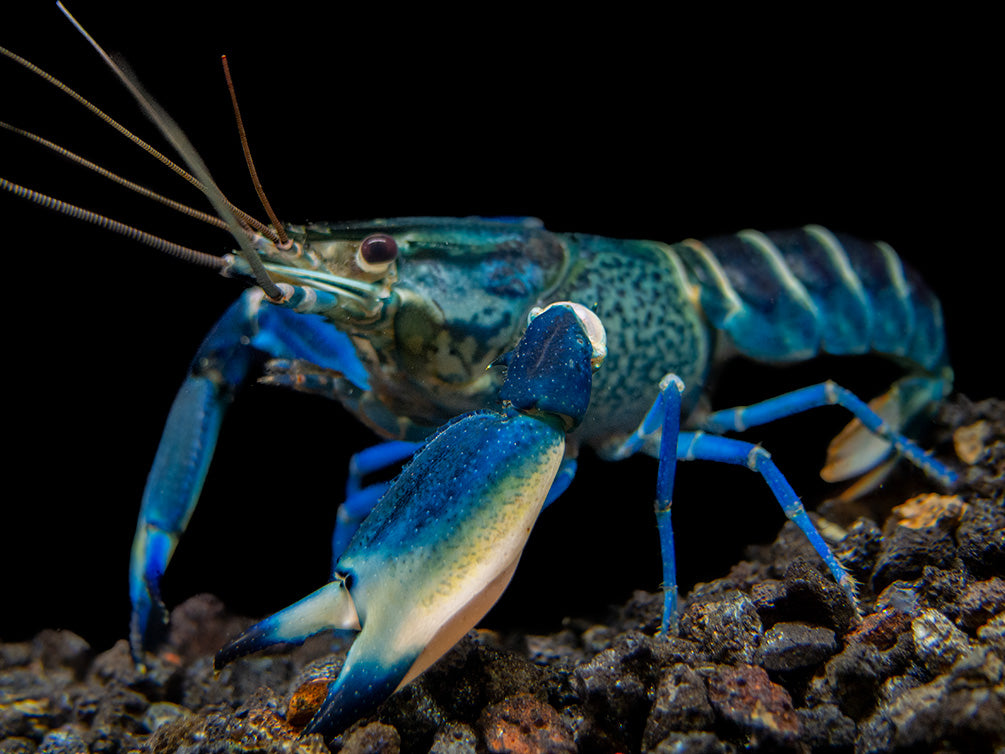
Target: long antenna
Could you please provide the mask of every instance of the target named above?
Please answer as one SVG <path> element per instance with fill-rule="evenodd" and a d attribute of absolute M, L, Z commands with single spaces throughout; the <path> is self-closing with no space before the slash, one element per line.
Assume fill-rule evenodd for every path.
<path fill-rule="evenodd" d="M 47 148 L 59 155 L 108 179 L 142 196 L 153 200 L 190 217 L 230 232 L 229 226 L 217 216 L 206 213 L 162 195 L 123 177 L 57 144 L 34 133 L 0 121 L 0 128 L 25 138 Z M 59 210 L 59 200 L 53 200 L 47 206 Z"/>
<path fill-rule="evenodd" d="M 199 190 L 205 194 L 205 188 L 197 179 L 151 145 L 143 140 L 63 82 L 24 58 L 0 45 L 0 54 L 22 66 L 79 103 L 89 111 Z M 270 228 L 238 208 L 228 201 L 228 204 L 241 220 L 259 232 L 275 241 L 277 238 Z"/>
<path fill-rule="evenodd" d="M 258 286 L 262 288 L 268 298 L 274 301 L 281 301 L 285 299 L 283 292 L 272 279 L 223 195 L 213 180 L 208 169 L 185 135 L 169 115 L 144 92 L 135 78 L 121 69 L 61 3 L 56 5 L 98 53 L 136 100 L 143 110 L 177 151 L 189 169 L 202 185 L 204 192 L 222 219 L 227 222 L 245 260 L 251 269 Z"/>
<path fill-rule="evenodd" d="M 227 263 L 225 259 L 172 242 L 102 215 L 25 187 L 0 177 L 0 189 L 4 190 L 48 209 L 52 209 L 68 216 L 91 223 L 103 228 L 123 235 L 188 262 L 220 270 L 226 269 Z"/>

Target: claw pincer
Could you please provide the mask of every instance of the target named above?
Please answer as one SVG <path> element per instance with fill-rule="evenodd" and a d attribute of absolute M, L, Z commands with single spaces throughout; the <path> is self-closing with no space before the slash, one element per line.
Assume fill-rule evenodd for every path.
<path fill-rule="evenodd" d="M 330 736 L 379 706 L 389 695 L 430 666 L 484 616 L 505 589 L 564 458 L 565 434 L 580 423 L 589 403 L 593 366 L 600 358 L 582 319 L 597 319 L 581 306 L 560 303 L 543 310 L 530 323 L 516 350 L 506 357 L 507 374 L 503 394 L 504 410 L 469 413 L 443 427 L 415 455 L 363 523 L 336 564 L 333 581 L 305 599 L 255 625 L 217 653 L 218 668 L 240 656 L 278 642 L 298 642 L 325 629 L 354 628 L 360 631 L 347 655 L 344 666 L 304 733 L 320 732 Z"/>

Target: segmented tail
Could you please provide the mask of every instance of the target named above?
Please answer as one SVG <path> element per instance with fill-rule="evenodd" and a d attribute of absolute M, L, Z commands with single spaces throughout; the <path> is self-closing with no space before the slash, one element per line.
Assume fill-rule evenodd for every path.
<path fill-rule="evenodd" d="M 927 419 L 938 402 L 951 391 L 953 374 L 948 362 L 941 304 L 925 283 L 885 242 L 869 242 L 812 225 L 799 229 L 766 233 L 750 230 L 705 241 L 688 240 L 672 246 L 700 288 L 700 304 L 712 324 L 726 335 L 741 355 L 769 362 L 792 362 L 808 359 L 823 353 L 839 355 L 878 353 L 902 362 L 911 373 L 869 404 L 896 431 L 910 435 L 920 420 Z M 832 441 L 823 477 L 832 482 L 855 477 L 877 466 L 890 454 L 890 445 L 854 421 Z"/>

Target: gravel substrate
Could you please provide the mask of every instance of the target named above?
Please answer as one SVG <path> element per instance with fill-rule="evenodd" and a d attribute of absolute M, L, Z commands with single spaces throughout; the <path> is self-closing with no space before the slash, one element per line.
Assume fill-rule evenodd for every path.
<path fill-rule="evenodd" d="M 942 412 L 945 457 L 962 470 L 963 482 L 953 494 L 925 493 L 884 511 L 832 501 L 819 507 L 819 526 L 861 585 L 861 621 L 798 531 L 788 524 L 772 544 L 755 548 L 723 578 L 697 586 L 684 600 L 678 637 L 657 637 L 661 596 L 638 591 L 602 624 L 570 619 L 550 637 L 473 631 L 439 663 L 384 704 L 375 718 L 362 720 L 330 743 L 334 752 L 720 752 L 747 751 L 838 752 L 1003 752 L 1005 742 L 1005 403 L 955 398 Z M 203 594 L 173 610 L 171 637 L 144 676 L 133 668 L 125 641 L 97 655 L 83 638 L 69 632 L 44 631 L 28 642 L 0 644 L 0 754 L 19 752 L 324 752 L 329 750 L 320 736 L 297 737 L 344 658 L 347 641 L 317 638 L 283 653 L 246 657 L 214 675 L 213 652 L 251 621 L 230 616 L 218 600 Z"/>

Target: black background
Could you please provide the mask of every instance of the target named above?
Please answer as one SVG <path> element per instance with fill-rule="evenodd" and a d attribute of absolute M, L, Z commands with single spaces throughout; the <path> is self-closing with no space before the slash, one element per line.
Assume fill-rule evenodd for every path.
<path fill-rule="evenodd" d="M 121 53 L 150 92 L 178 119 L 232 200 L 258 214 L 234 130 L 217 56 L 228 53 L 260 174 L 282 219 L 295 222 L 403 215 L 538 215 L 551 229 L 669 240 L 812 223 L 887 241 L 924 274 L 943 301 L 959 389 L 976 399 L 1000 393 L 1001 156 L 990 105 L 998 97 L 978 19 L 796 16 L 789 18 L 591 15 L 549 20 L 511 6 L 497 16 L 440 17 L 318 3 L 275 3 L 268 16 L 242 17 L 244 3 L 80 3 L 70 7 L 105 47 Z M 0 532 L 0 639 L 24 639 L 42 627 L 69 627 L 102 649 L 126 634 L 128 552 L 143 484 L 171 400 L 204 333 L 241 287 L 10 196 L 0 196 L 6 297 L 6 481 Z M 247 614 L 270 613 L 318 587 L 327 576 L 328 540 L 350 453 L 374 442 L 349 415 L 328 402 L 255 386 L 246 391 L 228 418 L 201 504 L 164 584 L 169 604 L 208 590 Z M 588 614 L 638 588 L 656 589 L 660 572 L 650 504 L 656 464 L 647 458 L 605 465 L 586 452 L 575 487 L 543 516 L 515 582 L 489 623 L 553 630 L 563 614 Z M 679 471 L 675 513 L 682 584 L 717 577 L 747 543 L 770 539 L 782 518 L 760 484 L 744 472 L 694 467 Z M 199 204 L 194 193 L 73 103 L 8 61 L 1 61 L 2 117 L 175 196 Z M 161 141 L 97 58 L 50 4 L 5 2 L 0 14 L 0 42 L 52 72 L 150 140 Z M 158 210 L 8 134 L 0 133 L 0 175 L 214 253 L 230 249 L 229 238 Z M 825 492 L 814 476 L 827 440 L 845 419 L 826 412 L 758 435 L 808 500 Z M 825 376 L 739 369 L 724 390 L 743 403 Z M 869 362 L 825 372 L 853 385 L 874 366 Z"/>

